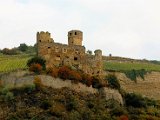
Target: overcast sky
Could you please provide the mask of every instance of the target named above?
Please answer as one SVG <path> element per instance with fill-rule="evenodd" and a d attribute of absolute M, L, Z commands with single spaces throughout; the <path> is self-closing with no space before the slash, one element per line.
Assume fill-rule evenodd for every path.
<path fill-rule="evenodd" d="M 84 35 L 83 40 L 83 45 L 88 49 L 93 51 L 96 49 L 102 49 L 104 55 L 109 55 L 110 53 L 114 56 L 120 56 L 141 59 L 145 58 L 148 59 L 153 59 L 160 60 L 160 0 L 0 0 L 0 49 L 7 47 L 10 48 L 14 47 L 19 46 L 20 43 L 25 43 L 29 45 L 33 45 L 36 41 L 36 31 L 49 31 L 56 42 L 67 43 L 67 32 L 73 29 L 78 29 L 82 31 Z"/>

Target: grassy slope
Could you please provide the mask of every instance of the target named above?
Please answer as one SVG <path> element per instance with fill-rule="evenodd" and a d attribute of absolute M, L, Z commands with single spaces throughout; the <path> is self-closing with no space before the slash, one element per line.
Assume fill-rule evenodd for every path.
<path fill-rule="evenodd" d="M 104 69 L 107 70 L 112 70 L 119 71 L 130 70 L 134 69 L 137 70 L 144 69 L 148 71 L 160 71 L 160 65 L 158 65 L 150 63 L 127 63 L 123 62 L 125 63 L 113 62 L 104 62 Z"/>
<path fill-rule="evenodd" d="M 5 72 L 12 71 L 18 69 L 23 69 L 27 67 L 26 64 L 27 61 L 29 61 L 27 60 L 31 58 L 31 55 L 0 55 L 0 72 Z"/>

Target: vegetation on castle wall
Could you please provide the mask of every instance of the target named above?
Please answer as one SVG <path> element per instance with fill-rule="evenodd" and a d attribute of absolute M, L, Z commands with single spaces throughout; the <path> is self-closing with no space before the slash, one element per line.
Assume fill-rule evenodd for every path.
<path fill-rule="evenodd" d="M 59 69 L 55 67 L 56 68 L 47 68 L 46 73 L 46 74 L 50 75 L 55 78 L 59 77 L 58 76 L 58 71 Z"/>
<path fill-rule="evenodd" d="M 59 68 L 48 68 L 46 71 L 46 73 L 56 78 L 57 77 L 58 77 L 64 80 L 70 80 L 74 83 L 79 83 L 79 82 L 88 86 L 89 88 L 92 84 L 92 87 L 96 88 L 100 89 L 99 88 L 107 86 L 107 82 L 105 80 L 101 79 L 100 78 L 96 76 L 92 76 L 85 73 L 84 72 L 73 69 L 69 68 L 71 67 L 66 66 L 62 66 Z"/>
<path fill-rule="evenodd" d="M 70 68 L 66 66 L 63 66 L 59 68 L 58 72 L 58 76 L 62 79 L 67 80 L 65 79 L 69 79 L 70 75 L 69 77 L 71 69 Z"/>

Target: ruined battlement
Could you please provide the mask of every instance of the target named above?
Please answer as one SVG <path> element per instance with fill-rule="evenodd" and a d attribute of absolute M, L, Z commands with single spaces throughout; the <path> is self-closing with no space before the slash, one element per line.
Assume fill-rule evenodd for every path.
<path fill-rule="evenodd" d="M 46 42 L 50 43 L 53 42 L 53 38 L 51 38 L 51 34 L 47 31 L 48 32 L 40 31 L 42 32 L 37 32 L 37 43 Z"/>
<path fill-rule="evenodd" d="M 46 66 L 49 67 L 58 67 L 63 65 L 72 66 L 83 71 L 88 74 L 95 75 L 101 75 L 102 73 L 102 51 L 98 49 L 99 50 L 95 50 L 95 55 L 90 55 L 86 54 L 86 49 L 83 45 L 82 47 L 83 34 L 81 31 L 77 30 L 72 30 L 68 32 L 68 44 L 57 43 L 52 40 L 51 35 L 49 32 L 37 32 L 37 41 L 38 49 L 37 51 L 39 56 L 43 57 L 46 61 Z"/>

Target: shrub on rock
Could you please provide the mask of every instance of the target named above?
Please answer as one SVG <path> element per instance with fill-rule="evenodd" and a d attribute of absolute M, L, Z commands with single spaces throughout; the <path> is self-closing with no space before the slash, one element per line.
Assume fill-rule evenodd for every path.
<path fill-rule="evenodd" d="M 46 60 L 42 59 L 44 58 L 38 57 L 34 57 L 30 59 L 29 59 L 27 63 L 28 68 L 29 67 L 33 64 L 40 64 L 41 65 L 43 70 L 47 69 L 46 68 Z"/>

